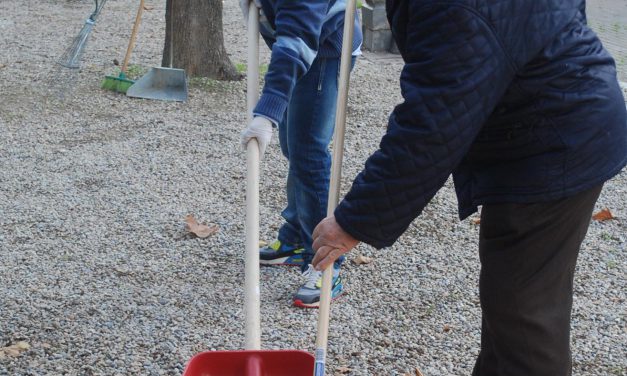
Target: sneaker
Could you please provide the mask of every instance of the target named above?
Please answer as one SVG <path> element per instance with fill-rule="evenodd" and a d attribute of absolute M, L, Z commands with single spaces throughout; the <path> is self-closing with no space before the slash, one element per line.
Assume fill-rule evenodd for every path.
<path fill-rule="evenodd" d="M 323 272 L 315 270 L 311 264 L 303 274 L 308 280 L 299 289 L 293 297 L 293 305 L 302 308 L 319 308 L 320 293 L 322 284 L 322 276 Z M 332 289 L 332 299 L 337 298 L 343 292 L 343 285 L 339 273 L 339 268 L 334 266 L 333 270 Z"/>
<path fill-rule="evenodd" d="M 282 244 L 278 239 L 272 243 L 259 249 L 260 263 L 262 265 L 280 265 L 303 266 L 303 256 L 304 248 L 299 245 Z"/>

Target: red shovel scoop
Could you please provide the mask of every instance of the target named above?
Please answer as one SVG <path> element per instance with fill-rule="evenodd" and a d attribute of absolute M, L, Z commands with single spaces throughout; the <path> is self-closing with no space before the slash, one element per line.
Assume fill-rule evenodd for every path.
<path fill-rule="evenodd" d="M 191 359 L 185 371 L 184 376 L 312 376 L 314 368 L 314 357 L 307 352 L 296 350 L 250 350 L 246 351 L 222 351 L 206 352 L 198 354 Z"/>
<path fill-rule="evenodd" d="M 247 144 L 247 171 L 245 241 L 246 256 L 245 265 L 245 326 L 246 330 L 245 351 L 210 351 L 197 354 L 189 362 L 182 376 L 311 376 L 314 372 L 314 357 L 305 351 L 293 350 L 260 350 L 260 300 L 259 277 L 259 167 L 260 155 L 257 140 L 253 138 Z M 258 28 L 259 11 L 251 0 L 248 21 L 248 37 L 249 41 L 248 56 L 248 107 L 249 121 L 252 116 L 252 110 L 257 102 L 259 77 L 258 67 L 259 63 Z"/>

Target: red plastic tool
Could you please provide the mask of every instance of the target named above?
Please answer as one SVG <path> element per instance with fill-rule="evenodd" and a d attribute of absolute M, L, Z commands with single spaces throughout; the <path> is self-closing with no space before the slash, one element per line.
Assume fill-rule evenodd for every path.
<path fill-rule="evenodd" d="M 314 368 L 314 359 L 312 355 L 306 352 L 297 350 L 255 350 L 251 351 L 222 351 L 206 352 L 198 354 L 192 358 L 185 371 L 184 376 L 303 376 L 312 376 Z"/>

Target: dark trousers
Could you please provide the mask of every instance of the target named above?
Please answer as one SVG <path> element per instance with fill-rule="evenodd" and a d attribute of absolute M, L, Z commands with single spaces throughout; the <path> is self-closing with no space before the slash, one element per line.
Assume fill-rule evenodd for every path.
<path fill-rule="evenodd" d="M 482 313 L 481 349 L 472 376 L 571 376 L 570 328 L 573 288 L 573 277 L 579 249 L 587 231 L 594 205 L 602 189 L 601 185 L 568 198 L 550 202 L 527 204 L 500 204 L 484 205 L 482 209 L 479 248 L 481 264 L 480 285 L 480 297 Z"/>

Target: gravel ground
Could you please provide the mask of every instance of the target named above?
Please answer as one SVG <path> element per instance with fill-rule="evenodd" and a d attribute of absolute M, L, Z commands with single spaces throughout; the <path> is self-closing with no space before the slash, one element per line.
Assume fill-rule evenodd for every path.
<path fill-rule="evenodd" d="M 627 82 L 627 3 L 623 0 L 587 0 L 587 14 L 589 24 L 592 28 L 600 37 L 604 45 L 613 56 L 619 69 L 619 79 Z"/>
<path fill-rule="evenodd" d="M 24 341 L 31 347 L 17 356 L 0 357 L 0 375 L 178 375 L 191 355 L 203 350 L 243 348 L 242 302 L 245 157 L 238 144 L 238 135 L 245 122 L 245 82 L 199 82 L 190 87 L 190 100 L 185 104 L 132 99 L 98 89 L 101 78 L 113 72 L 112 59 L 122 59 L 136 3 L 130 0 L 109 0 L 92 35 L 80 74 L 65 75 L 53 62 L 70 43 L 90 9 L 89 1 L 0 1 L 0 98 L 0 348 Z M 348 293 L 333 305 L 329 348 L 331 374 L 366 375 L 401 375 L 419 367 L 425 375 L 469 375 L 478 350 L 480 322 L 477 285 L 479 267 L 477 253 L 478 226 L 470 220 L 458 222 L 453 188 L 449 181 L 396 245 L 380 253 L 362 245 L 349 258 L 359 253 L 373 257 L 374 263 L 358 266 L 348 261 L 343 271 Z M 626 274 L 627 175 L 625 171 L 607 184 L 596 209 L 609 208 L 617 219 L 592 223 L 582 250 L 577 273 L 572 337 L 575 375 L 627 375 Z M 398 75 L 402 64 L 397 55 L 367 53 L 359 60 L 351 82 L 343 190 L 347 190 L 367 155 L 376 149 L 391 108 L 399 102 Z M 290 296 L 302 281 L 296 269 L 264 268 L 261 274 L 263 348 L 313 350 L 317 311 L 290 308 Z M 261 238 L 271 240 L 280 223 L 286 165 L 275 139 L 263 161 L 261 189 Z M 163 35 L 163 2 L 158 0 L 146 14 L 132 62 L 146 68 L 159 64 Z M 234 62 L 245 62 L 245 35 L 234 0 L 225 3 L 226 44 Z M 182 223 L 187 214 L 194 214 L 201 222 L 218 224 L 221 230 L 207 240 L 187 236 Z"/>

